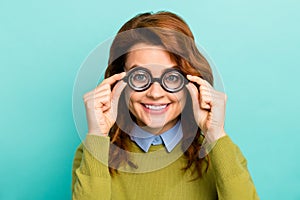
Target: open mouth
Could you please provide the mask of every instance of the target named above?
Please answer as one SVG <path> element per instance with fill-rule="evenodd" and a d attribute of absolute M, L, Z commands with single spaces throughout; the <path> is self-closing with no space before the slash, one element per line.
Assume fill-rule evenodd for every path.
<path fill-rule="evenodd" d="M 159 112 L 164 111 L 168 108 L 169 104 L 142 104 L 146 110 L 151 111 L 155 111 Z"/>

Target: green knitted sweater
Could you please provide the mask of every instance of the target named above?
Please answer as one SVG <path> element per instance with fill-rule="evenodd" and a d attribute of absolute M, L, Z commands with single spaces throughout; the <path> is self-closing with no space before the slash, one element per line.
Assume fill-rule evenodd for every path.
<path fill-rule="evenodd" d="M 133 158 L 138 164 L 138 169 L 125 168 L 111 178 L 107 165 L 110 141 L 109 137 L 105 137 L 88 135 L 83 146 L 83 143 L 77 149 L 73 163 L 72 180 L 72 196 L 74 200 L 92 200 L 96 199 L 103 200 L 129 200 L 127 199 L 137 200 L 214 200 L 218 199 L 223 200 L 250 200 L 259 199 L 247 168 L 247 164 L 246 160 L 239 149 L 231 140 L 228 136 L 220 138 L 209 154 L 210 160 L 208 170 L 203 175 L 203 177 L 193 180 L 198 174 L 192 173 L 192 169 L 185 170 L 181 169 L 186 166 L 187 158 L 183 155 L 169 156 L 163 145 L 151 146 L 149 152 L 145 153 L 132 141 L 132 151 L 137 153 L 136 158 L 133 154 Z M 162 157 L 157 156 L 157 151 Z"/>

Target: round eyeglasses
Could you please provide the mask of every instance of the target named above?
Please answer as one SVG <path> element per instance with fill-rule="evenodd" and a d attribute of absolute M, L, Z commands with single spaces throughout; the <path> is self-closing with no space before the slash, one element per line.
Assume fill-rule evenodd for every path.
<path fill-rule="evenodd" d="M 160 78 L 153 78 L 151 72 L 147 69 L 143 67 L 134 67 L 134 68 L 128 71 L 126 76 L 123 79 L 132 89 L 138 92 L 141 92 L 147 90 L 154 82 L 158 82 L 164 90 L 168 92 L 173 93 L 177 92 L 183 89 L 183 88 L 188 82 L 188 81 L 180 71 L 176 69 L 172 68 L 166 69 L 163 73 Z"/>

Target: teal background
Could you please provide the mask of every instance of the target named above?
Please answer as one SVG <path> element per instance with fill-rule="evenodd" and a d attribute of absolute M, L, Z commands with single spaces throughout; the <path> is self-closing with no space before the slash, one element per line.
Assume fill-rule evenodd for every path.
<path fill-rule="evenodd" d="M 44 1 L 32 0 L 26 1 L 0 0 L 0 83 L 1 87 L 0 121 L 1 125 L 0 148 L 1 155 L 0 174 L 0 199 L 71 199 L 71 168 L 74 152 L 80 141 L 73 119 L 72 110 L 72 91 L 77 72 L 85 59 L 98 44 L 115 34 L 121 25 L 136 14 L 145 11 L 170 10 L 182 16 L 190 26 L 198 43 L 205 48 L 222 75 L 228 99 L 226 121 L 226 131 L 239 146 L 247 158 L 250 171 L 261 199 L 300 199 L 300 177 L 299 142 L 300 138 L 299 117 L 300 105 L 299 101 L 300 47 L 300 0 L 279 0 L 227 0 L 205 1 L 201 0 L 185 1 L 140 0 L 114 1 L 63 1 L 51 0 Z"/>

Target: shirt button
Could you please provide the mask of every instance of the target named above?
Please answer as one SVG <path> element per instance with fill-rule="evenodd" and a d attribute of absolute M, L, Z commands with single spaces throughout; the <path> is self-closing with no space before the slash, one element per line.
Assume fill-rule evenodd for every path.
<path fill-rule="evenodd" d="M 152 142 L 153 145 L 157 145 L 162 144 L 162 140 L 161 140 L 160 136 L 156 136 Z"/>

